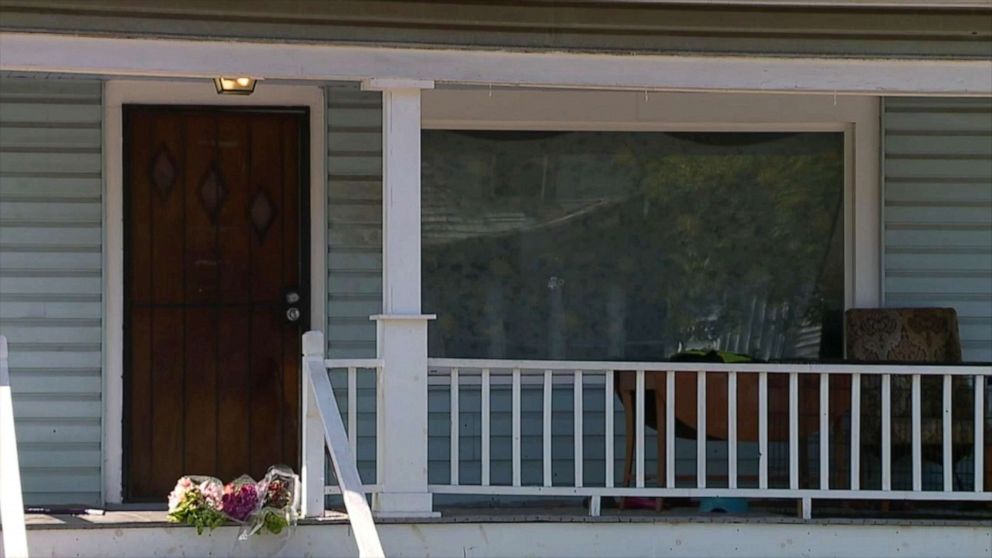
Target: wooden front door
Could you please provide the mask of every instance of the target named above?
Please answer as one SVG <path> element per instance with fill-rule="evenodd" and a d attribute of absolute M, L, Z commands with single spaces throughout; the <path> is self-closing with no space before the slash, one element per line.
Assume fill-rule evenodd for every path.
<path fill-rule="evenodd" d="M 187 474 L 213 475 L 227 481 L 245 472 L 259 479 L 270 465 L 284 463 L 299 471 L 300 410 L 300 336 L 307 322 L 304 314 L 293 320 L 292 308 L 306 314 L 306 179 L 306 113 L 293 110 L 239 110 L 130 106 L 124 108 L 125 361 L 125 496 L 130 501 L 164 501 L 179 476 Z"/>

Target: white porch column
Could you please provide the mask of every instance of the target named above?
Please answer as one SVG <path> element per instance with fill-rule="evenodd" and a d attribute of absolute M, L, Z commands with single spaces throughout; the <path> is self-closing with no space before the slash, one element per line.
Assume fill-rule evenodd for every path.
<path fill-rule="evenodd" d="M 377 480 L 382 490 L 373 498 L 373 511 L 380 516 L 405 517 L 433 515 L 431 495 L 428 491 L 427 338 L 427 322 L 434 317 L 421 314 L 421 90 L 434 87 L 431 81 L 373 79 L 363 82 L 362 89 L 382 91 L 383 105 L 383 314 L 371 317 L 377 321 L 377 355 L 383 362 L 383 369 L 377 380 L 378 439 L 377 464 Z"/>

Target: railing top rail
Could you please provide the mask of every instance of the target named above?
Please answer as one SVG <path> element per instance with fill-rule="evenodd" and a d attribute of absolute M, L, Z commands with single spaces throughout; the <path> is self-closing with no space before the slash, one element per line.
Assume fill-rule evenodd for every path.
<path fill-rule="evenodd" d="M 332 369 L 347 368 L 372 369 L 382 367 L 383 363 L 381 359 L 359 359 L 355 358 L 345 359 L 340 359 L 335 358 L 331 359 L 325 359 L 324 364 L 325 368 Z"/>
<path fill-rule="evenodd" d="M 965 364 L 959 365 L 933 364 L 819 363 L 739 363 L 587 361 L 516 360 L 432 358 L 427 361 L 430 368 L 458 368 L 464 370 L 489 369 L 493 371 L 510 371 L 516 369 L 526 372 L 542 372 L 546 370 L 569 372 L 580 370 L 588 372 L 643 370 L 647 372 L 675 371 L 680 372 L 713 372 L 837 374 L 890 375 L 937 375 L 992 376 L 992 364 Z"/>

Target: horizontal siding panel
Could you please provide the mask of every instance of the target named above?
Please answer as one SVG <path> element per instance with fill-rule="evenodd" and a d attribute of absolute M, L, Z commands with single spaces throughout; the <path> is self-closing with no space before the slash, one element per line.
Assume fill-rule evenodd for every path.
<path fill-rule="evenodd" d="M 381 172 L 381 154 L 378 152 L 352 151 L 338 151 L 329 154 L 327 167 L 337 174 L 350 175 L 372 175 Z"/>
<path fill-rule="evenodd" d="M 67 203 L 61 200 L 47 202 L 40 199 L 29 201 L 17 201 L 5 200 L 0 206 L 0 221 L 25 221 L 62 223 L 68 221 L 73 222 L 100 223 L 102 216 L 102 207 L 99 201 L 84 200 L 83 203 Z"/>
<path fill-rule="evenodd" d="M 957 253 L 923 253 L 910 251 L 889 253 L 886 258 L 889 273 L 898 272 L 922 272 L 926 271 L 939 272 L 947 271 L 992 272 L 992 253 L 978 250 L 973 252 Z"/>
<path fill-rule="evenodd" d="M 102 378 L 100 369 L 83 370 L 79 371 L 67 369 L 60 370 L 50 369 L 32 369 L 22 368 L 11 373 L 11 383 L 19 393 L 17 405 L 21 405 L 21 398 L 26 394 L 49 394 L 55 392 L 67 392 L 77 394 L 100 396 L 102 388 Z"/>
<path fill-rule="evenodd" d="M 67 124 L 84 125 L 88 124 L 98 126 L 102 117 L 102 108 L 98 97 L 93 99 L 75 100 L 65 100 L 60 103 L 33 103 L 29 100 L 13 98 L 0 105 L 0 125 L 11 126 L 34 125 L 62 125 Z"/>
<path fill-rule="evenodd" d="M 958 204 L 962 203 L 987 204 L 992 203 L 992 191 L 986 182 L 979 181 L 965 182 L 943 181 L 925 181 L 905 182 L 891 179 L 887 180 L 886 204 L 912 203 L 924 205 L 936 203 L 947 204 Z"/>
<path fill-rule="evenodd" d="M 971 205 L 958 204 L 938 205 L 916 204 L 909 206 L 897 203 L 888 203 L 886 209 L 887 221 L 892 224 L 903 223 L 909 224 L 924 223 L 942 223 L 953 222 L 959 224 L 989 225 L 992 220 L 992 204 L 975 203 Z"/>
<path fill-rule="evenodd" d="M 19 153 L 2 153 L 0 160 L 0 173 L 7 174 L 63 174 L 99 175 L 102 163 L 100 153 L 59 153 L 55 154 L 23 152 Z"/>
<path fill-rule="evenodd" d="M 19 457 L 22 466 L 45 469 L 46 473 L 59 472 L 64 476 L 69 477 L 73 475 L 72 469 L 91 466 L 91 464 L 100 460 L 100 445 L 96 443 L 58 444 L 36 443 L 26 443 L 21 446 Z"/>
<path fill-rule="evenodd" d="M 96 125 L 92 127 L 53 127 L 39 128 L 15 126 L 7 126 L 0 129 L 0 153 L 33 148 L 43 149 L 48 152 L 54 152 L 61 149 L 69 151 L 80 151 L 89 152 L 94 150 L 93 145 L 100 143 L 101 131 L 100 126 Z"/>
<path fill-rule="evenodd" d="M 886 176 L 897 178 L 902 177 L 927 178 L 943 178 L 968 177 L 969 179 L 981 181 L 985 180 L 992 181 L 992 161 L 988 157 L 952 159 L 938 157 L 928 158 L 906 158 L 886 157 L 885 170 Z"/>
<path fill-rule="evenodd" d="M 898 98 L 885 100 L 883 116 L 884 159 L 884 303 L 891 307 L 953 307 L 957 310 L 964 360 L 969 361 L 992 361 L 992 101 L 985 99 Z"/>
<path fill-rule="evenodd" d="M 970 252 L 990 249 L 992 245 L 992 238 L 989 227 L 972 227 L 962 228 L 953 223 L 949 223 L 945 225 L 928 223 L 917 224 L 908 227 L 904 224 L 892 224 L 886 221 L 886 228 L 885 239 L 886 245 L 899 249 L 916 248 L 948 248 L 955 251 L 965 251 Z"/>
<path fill-rule="evenodd" d="M 6 225 L 0 222 L 0 247 L 9 246 L 16 248 L 17 245 L 32 247 L 36 246 L 49 247 L 99 247 L 102 239 L 102 232 L 98 223 L 82 226 L 70 223 L 65 226 L 54 227 L 41 224 L 32 226 L 28 224 Z"/>
<path fill-rule="evenodd" d="M 99 505 L 101 488 L 102 344 L 102 208 L 101 85 L 99 81 L 3 77 L 0 81 L 0 332 L 10 340 L 10 360 L 15 417 L 26 503 L 30 505 L 72 504 Z"/>
<path fill-rule="evenodd" d="M 0 274 L 0 294 L 17 293 L 61 293 L 100 294 L 102 290 L 102 280 L 99 276 L 89 277 L 59 277 L 47 276 L 43 273 L 39 273 L 32 276 L 20 277 L 13 277 L 4 275 L 13 271 L 9 269 Z"/>
<path fill-rule="evenodd" d="M 886 138 L 886 154 L 890 156 L 924 155 L 935 156 L 949 155 L 958 156 L 992 156 L 992 131 L 987 130 L 974 134 L 939 135 L 939 134 L 923 136 L 914 133 L 906 134 L 890 133 Z"/>
<path fill-rule="evenodd" d="M 99 419 L 74 419 L 58 418 L 46 419 L 20 418 L 15 425 L 18 443 L 35 442 L 55 444 L 62 443 L 76 443 L 80 442 L 97 443 L 101 442 L 101 431 Z M 23 477 L 25 479 L 33 476 L 31 470 L 27 468 Z"/>
<path fill-rule="evenodd" d="M 82 198 L 99 200 L 102 193 L 102 178 L 98 176 L 91 177 L 65 176 L 6 176 L 0 175 L 0 196 L 12 196 L 34 198 L 49 196 L 57 198 Z"/>
<path fill-rule="evenodd" d="M 923 104 L 912 105 L 901 110 L 887 110 L 885 117 L 886 133 L 926 132 L 930 131 L 962 133 L 971 133 L 988 134 L 992 127 L 992 112 L 987 103 L 979 100 L 969 104 L 963 104 L 959 106 L 969 110 L 954 109 L 942 110 L 932 109 L 928 110 Z"/>
<path fill-rule="evenodd" d="M 41 471 L 29 479 L 23 479 L 23 489 L 25 493 L 42 492 L 54 495 L 59 494 L 73 499 L 65 500 L 64 503 L 75 502 L 81 502 L 75 499 L 81 494 L 86 494 L 94 492 L 98 494 L 100 489 L 99 469 L 88 467 L 58 467 Z"/>

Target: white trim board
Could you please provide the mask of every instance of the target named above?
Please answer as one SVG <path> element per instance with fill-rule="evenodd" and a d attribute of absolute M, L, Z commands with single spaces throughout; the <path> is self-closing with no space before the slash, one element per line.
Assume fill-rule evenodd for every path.
<path fill-rule="evenodd" d="M 245 106 L 296 106 L 309 108 L 310 218 L 310 307 L 311 325 L 324 329 L 326 301 L 326 202 L 325 141 L 326 135 L 324 90 L 318 86 L 260 84 L 255 93 L 249 96 L 218 95 L 212 82 L 110 80 L 104 86 L 104 123 L 103 134 L 104 156 L 104 254 L 103 258 L 104 340 L 103 388 L 104 392 L 102 462 L 103 503 L 120 503 L 123 499 L 123 305 L 123 182 L 122 105 L 129 104 Z M 300 389 L 308 389 L 304 380 Z"/>
<path fill-rule="evenodd" d="M 870 96 L 795 95 L 756 94 L 607 92 L 598 91 L 464 88 L 456 90 L 432 90 L 423 92 L 422 129 L 583 130 L 608 131 L 832 131 L 845 133 L 845 307 L 876 307 L 881 301 L 881 195 L 879 161 L 879 98 Z"/>
<path fill-rule="evenodd" d="M 803 58 L 781 57 L 528 52 L 495 50 L 390 48 L 373 46 L 93 37 L 36 33 L 0 32 L 0 70 L 74 73 L 123 76 L 212 78 L 221 75 L 249 75 L 261 78 L 299 80 L 362 80 L 368 78 L 393 78 L 457 83 L 584 88 L 685 91 L 788 92 L 895 95 L 992 96 L 992 60 L 938 60 Z"/>

